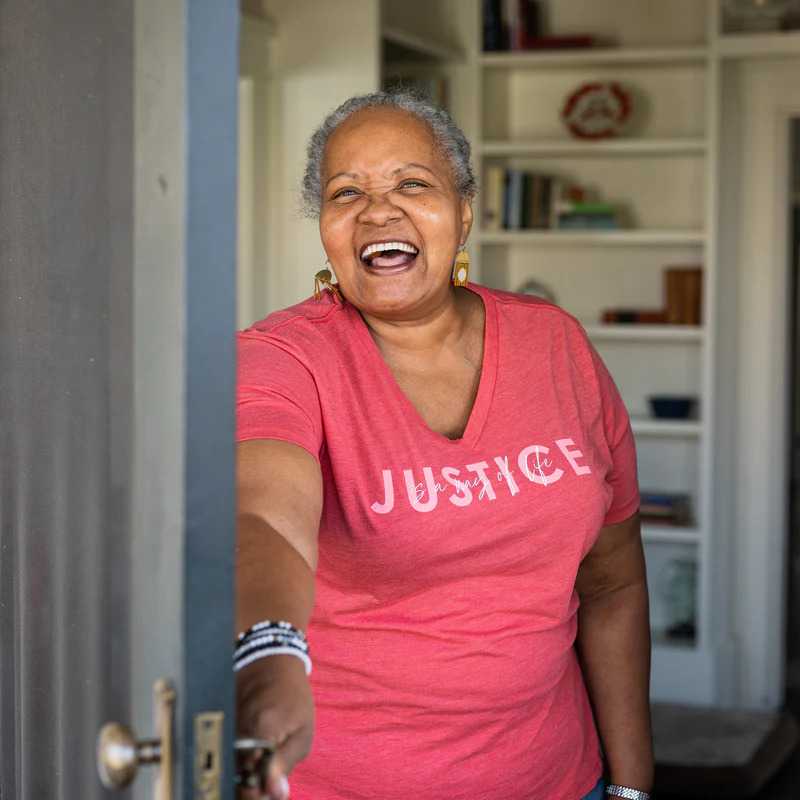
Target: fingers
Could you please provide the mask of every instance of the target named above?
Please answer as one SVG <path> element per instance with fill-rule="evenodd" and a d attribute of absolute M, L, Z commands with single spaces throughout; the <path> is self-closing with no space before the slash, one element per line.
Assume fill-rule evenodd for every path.
<path fill-rule="evenodd" d="M 314 729 L 314 709 L 313 696 L 302 664 L 290 656 L 288 663 L 280 663 L 277 656 L 261 669 L 240 675 L 237 681 L 237 726 L 240 736 L 249 737 L 236 740 L 244 752 L 240 764 L 250 759 L 251 770 L 258 764 L 262 772 L 262 781 L 257 781 L 251 774 L 241 781 L 240 800 L 287 800 L 292 769 L 310 752 Z M 271 751 L 269 757 L 259 761 L 252 756 L 266 750 Z"/>
<path fill-rule="evenodd" d="M 311 738 L 303 729 L 299 729 L 278 745 L 269 761 L 268 768 L 268 785 L 271 796 L 277 800 L 287 800 L 289 796 L 289 783 L 287 778 L 296 764 L 307 756 L 310 750 Z"/>
<path fill-rule="evenodd" d="M 238 750 L 236 782 L 239 788 L 237 796 L 238 800 L 261 800 L 267 794 L 267 773 L 270 750 Z"/>
<path fill-rule="evenodd" d="M 306 756 L 310 748 L 308 738 L 300 731 L 291 736 L 282 736 L 281 744 L 272 749 L 263 749 L 243 750 L 239 762 L 238 772 L 239 795 L 240 800 L 263 800 L 266 796 L 270 800 L 288 800 L 290 793 L 290 785 L 287 777 L 297 762 Z"/>

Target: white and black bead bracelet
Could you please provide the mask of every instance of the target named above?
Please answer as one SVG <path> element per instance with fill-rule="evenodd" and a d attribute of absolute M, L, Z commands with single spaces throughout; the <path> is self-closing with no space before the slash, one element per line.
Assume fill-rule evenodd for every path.
<path fill-rule="evenodd" d="M 306 674 L 311 674 L 311 665 L 308 644 L 304 633 L 288 622 L 264 620 L 252 626 L 238 636 L 234 644 L 234 672 L 259 659 L 270 655 L 285 654 L 296 656 L 304 662 Z"/>

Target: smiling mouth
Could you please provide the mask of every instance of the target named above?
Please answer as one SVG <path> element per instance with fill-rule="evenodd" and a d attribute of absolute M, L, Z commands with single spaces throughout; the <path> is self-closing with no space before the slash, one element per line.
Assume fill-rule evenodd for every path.
<path fill-rule="evenodd" d="M 399 241 L 373 243 L 362 248 L 360 258 L 363 264 L 374 270 L 400 270 L 411 265 L 415 260 L 419 252 L 417 247 L 408 242 Z"/>

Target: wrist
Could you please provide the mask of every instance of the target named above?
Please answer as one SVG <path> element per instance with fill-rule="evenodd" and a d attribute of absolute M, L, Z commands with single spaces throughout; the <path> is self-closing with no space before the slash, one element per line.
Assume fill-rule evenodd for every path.
<path fill-rule="evenodd" d="M 654 780 L 652 772 L 648 773 L 639 772 L 629 773 L 621 776 L 611 773 L 606 780 L 607 784 L 633 788 L 648 793 L 653 792 Z"/>
<path fill-rule="evenodd" d="M 648 793 L 653 792 L 654 780 L 654 762 L 651 749 L 649 752 L 632 753 L 626 760 L 626 764 L 614 766 L 608 764 L 606 784 L 631 788 Z"/>
<path fill-rule="evenodd" d="M 274 654 L 267 657 L 259 659 L 243 667 L 235 673 L 235 682 L 237 687 L 241 688 L 248 687 L 254 684 L 269 684 L 287 677 L 307 677 L 305 666 L 301 660 L 292 654 Z"/>

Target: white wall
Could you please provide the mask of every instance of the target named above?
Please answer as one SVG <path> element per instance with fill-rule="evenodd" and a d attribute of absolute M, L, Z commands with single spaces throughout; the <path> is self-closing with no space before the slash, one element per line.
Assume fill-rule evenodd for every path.
<path fill-rule="evenodd" d="M 238 327 L 244 327 L 256 319 L 264 316 L 265 303 L 268 296 L 266 266 L 270 261 L 270 238 L 268 228 L 268 194 L 272 170 L 266 156 L 269 138 L 268 116 L 270 67 L 269 57 L 273 43 L 273 27 L 258 19 L 243 15 L 240 38 L 239 193 L 238 313 L 237 318 Z"/>
<path fill-rule="evenodd" d="M 721 236 L 723 261 L 720 276 L 718 393 L 725 436 L 719 437 L 729 465 L 719 476 L 718 519 L 728 521 L 719 538 L 721 569 L 726 569 L 725 547 L 732 547 L 732 569 L 726 584 L 731 623 L 738 642 L 736 697 L 742 706 L 775 707 L 782 703 L 785 653 L 788 421 L 788 275 L 789 117 L 800 114 L 800 88 L 797 83 L 798 61 L 764 61 L 728 66 L 725 80 L 731 115 L 723 123 L 726 148 L 722 165 L 723 197 Z"/>
<path fill-rule="evenodd" d="M 326 114 L 351 95 L 377 90 L 380 78 L 380 3 L 376 0 L 338 0 L 329 3 L 316 0 L 264 0 L 263 5 L 274 22 L 274 35 L 266 36 L 261 23 L 245 20 L 242 35 L 241 74 L 256 76 L 254 88 L 255 124 L 254 144 L 256 177 L 254 191 L 254 270 L 252 311 L 256 318 L 304 299 L 313 292 L 313 275 L 326 264 L 315 221 L 300 216 L 300 187 L 305 161 L 305 149 L 310 135 Z"/>

